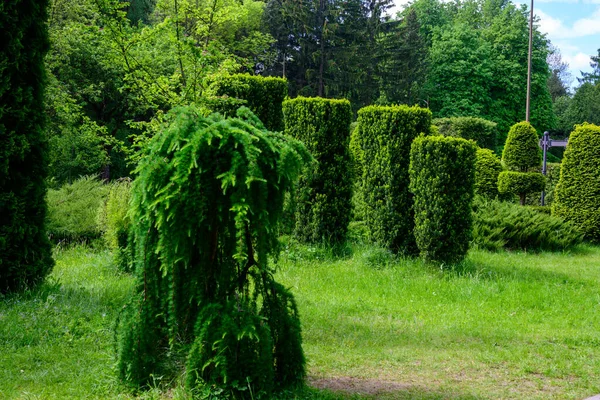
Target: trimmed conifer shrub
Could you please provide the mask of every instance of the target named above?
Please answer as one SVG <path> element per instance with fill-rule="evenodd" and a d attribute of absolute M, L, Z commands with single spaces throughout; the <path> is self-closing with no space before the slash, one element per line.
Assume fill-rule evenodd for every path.
<path fill-rule="evenodd" d="M 499 194 L 498 187 L 498 176 L 502 170 L 501 160 L 495 154 L 492 150 L 479 148 L 476 153 L 475 176 L 475 194 L 488 198 L 497 198 Z"/>
<path fill-rule="evenodd" d="M 586 239 L 596 243 L 600 242 L 600 127 L 592 124 L 583 124 L 577 126 L 570 136 L 568 145 L 564 154 L 559 182 L 555 190 L 552 213 L 576 225 L 584 234 Z"/>
<path fill-rule="evenodd" d="M 182 358 L 171 359 L 184 350 L 187 386 L 191 389 L 206 390 L 217 388 L 230 398 L 268 397 L 273 389 L 288 387 L 302 382 L 305 375 L 305 362 L 302 350 L 300 324 L 294 299 L 290 292 L 275 282 L 269 262 L 279 251 L 278 226 L 282 213 L 285 192 L 290 189 L 310 155 L 301 143 L 282 134 L 267 131 L 259 120 L 245 107 L 238 109 L 236 118 L 225 119 L 217 113 L 203 119 L 199 110 L 188 107 L 173 110 L 163 131 L 153 138 L 136 171 L 138 175 L 132 186 L 131 216 L 133 229 L 130 242 L 137 279 L 137 293 L 125 308 L 119 329 L 118 368 L 121 379 L 139 385 L 145 384 L 153 374 L 169 374 L 168 365 L 180 363 Z"/>
<path fill-rule="evenodd" d="M 479 147 L 495 150 L 497 145 L 496 131 L 497 123 L 486 120 L 482 118 L 472 117 L 452 117 L 448 118 L 438 118 L 433 120 L 432 124 L 438 127 L 440 135 L 458 137 L 475 141 Z"/>
<path fill-rule="evenodd" d="M 431 128 L 431 112 L 427 109 L 403 106 L 369 106 L 358 110 L 358 125 L 353 138 L 358 144 L 354 146 L 359 153 L 365 167 L 360 169 L 361 177 L 359 200 L 363 207 L 363 216 L 371 239 L 378 244 L 395 252 L 410 254 L 418 254 L 413 232 L 414 224 L 412 195 L 409 190 L 409 177 L 410 147 L 413 140 L 421 133 L 429 133 Z"/>
<path fill-rule="evenodd" d="M 351 213 L 352 181 L 352 167 L 349 150 L 349 130 L 352 117 L 351 106 L 349 100 L 340 100 L 298 97 L 284 102 L 283 107 L 286 128 L 285 133 L 303 142 L 318 163 L 306 169 L 301 177 L 296 193 L 295 212 L 295 235 L 300 241 L 313 243 L 324 242 L 335 244 L 345 242 Z"/>
<path fill-rule="evenodd" d="M 466 256 L 471 238 L 472 216 L 471 208 L 474 194 L 476 147 L 474 143 L 465 139 L 439 136 L 421 136 L 413 141 L 410 154 L 410 189 L 414 196 L 415 238 L 422 258 L 426 260 L 447 263 L 459 262 Z"/>
<path fill-rule="evenodd" d="M 283 131 L 284 127 L 282 108 L 282 103 L 285 99 L 288 93 L 287 80 L 283 78 L 273 77 L 254 76 L 247 74 L 237 74 L 233 75 L 221 77 L 213 82 L 211 82 L 207 91 L 207 96 L 219 98 L 225 101 L 214 102 L 212 109 L 228 115 L 235 115 L 235 111 L 239 106 L 244 105 L 248 107 L 263 123 L 267 129 L 274 131 Z M 233 99 L 225 99 L 226 96 Z"/>
<path fill-rule="evenodd" d="M 45 232 L 46 204 L 47 148 L 47 142 L 44 135 L 44 88 L 45 80 L 44 57 L 49 47 L 48 35 L 46 26 L 48 1 L 3 0 L 0 10 L 0 205 L 0 293 L 23 290 L 42 281 L 52 269 L 51 245 Z"/>
<path fill-rule="evenodd" d="M 541 151 L 538 144 L 539 139 L 535 129 L 529 122 L 521 122 L 512 126 L 509 131 L 502 155 L 502 161 L 504 165 L 508 170 L 501 172 L 498 178 L 498 188 L 500 193 L 511 193 L 519 196 L 521 205 L 525 205 L 527 194 L 543 190 L 545 185 L 545 179 L 543 175 L 538 172 L 527 172 L 531 169 L 539 168 L 541 161 Z"/>

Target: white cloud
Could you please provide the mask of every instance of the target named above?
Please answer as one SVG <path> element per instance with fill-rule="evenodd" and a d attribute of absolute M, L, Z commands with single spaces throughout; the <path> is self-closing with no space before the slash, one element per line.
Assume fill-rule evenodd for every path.
<path fill-rule="evenodd" d="M 541 10 L 534 10 L 534 12 L 540 19 L 539 23 L 541 32 L 549 34 L 547 35 L 551 40 L 575 38 L 578 38 L 591 35 L 600 34 L 600 8 L 598 8 L 590 17 L 577 20 L 571 27 L 565 25 L 560 19 L 552 17 Z"/>
<path fill-rule="evenodd" d="M 574 55 L 569 55 L 567 54 L 563 55 L 563 59 L 568 63 L 571 70 L 577 73 L 582 70 L 586 71 L 590 69 L 590 64 L 589 66 L 591 60 L 589 55 L 580 52 Z"/>

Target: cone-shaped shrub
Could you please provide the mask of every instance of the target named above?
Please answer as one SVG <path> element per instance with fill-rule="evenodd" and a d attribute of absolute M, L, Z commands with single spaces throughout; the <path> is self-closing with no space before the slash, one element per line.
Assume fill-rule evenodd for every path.
<path fill-rule="evenodd" d="M 537 172 L 533 172 L 527 173 L 529 169 L 539 167 L 541 162 L 541 151 L 538 144 L 539 139 L 535 129 L 529 122 L 521 122 L 512 126 L 508 134 L 502 157 L 502 162 L 509 171 L 504 171 L 500 173 L 498 180 L 498 188 L 501 193 L 511 193 L 519 196 L 521 205 L 525 205 L 526 197 L 528 193 L 538 192 L 544 189 L 545 179 L 541 173 Z M 534 174 L 540 175 L 534 178 Z"/>
<path fill-rule="evenodd" d="M 433 124 L 438 127 L 440 135 L 458 137 L 475 141 L 479 147 L 495 150 L 496 146 L 496 131 L 497 123 L 476 117 L 453 117 L 449 118 L 439 118 L 432 121 Z"/>
<path fill-rule="evenodd" d="M 125 309 L 119 331 L 118 368 L 121 379 L 142 386 L 152 375 L 169 373 L 168 366 L 181 362 L 181 349 L 190 349 L 186 360 L 186 382 L 190 388 L 217 387 L 234 398 L 246 398 L 269 395 L 273 388 L 284 388 L 302 381 L 305 373 L 298 315 L 292 294 L 275 282 L 269 261 L 278 251 L 278 225 L 282 212 L 285 192 L 289 190 L 310 156 L 302 144 L 281 134 L 267 131 L 259 120 L 245 107 L 238 109 L 237 118 L 224 119 L 217 114 L 202 119 L 200 112 L 190 107 L 171 111 L 169 125 L 152 140 L 137 170 L 138 176 L 132 186 L 132 234 L 130 243 L 137 280 L 137 294 Z"/>
<path fill-rule="evenodd" d="M 21 290 L 39 283 L 52 270 L 51 246 L 45 231 L 46 204 L 47 144 L 44 134 L 44 86 L 45 80 L 44 57 L 49 45 L 46 25 L 48 1 L 3 0 L 0 9 L 0 293 Z"/>
<path fill-rule="evenodd" d="M 476 153 L 475 178 L 475 193 L 481 196 L 492 199 L 497 198 L 499 193 L 498 188 L 498 176 L 502 171 L 502 166 L 501 161 L 492 150 L 479 148 Z"/>
<path fill-rule="evenodd" d="M 295 234 L 298 239 L 305 242 L 319 242 L 340 243 L 345 241 L 351 212 L 352 180 L 352 172 L 349 148 L 349 132 L 352 115 L 350 101 L 318 98 L 307 98 L 299 97 L 282 103 L 285 120 L 285 133 L 303 142 L 318 163 L 305 170 L 300 180 L 296 195 Z"/>
<path fill-rule="evenodd" d="M 235 110 L 242 104 L 248 107 L 263 123 L 267 129 L 274 131 L 282 131 L 284 127 L 282 108 L 282 103 L 285 99 L 288 93 L 287 80 L 283 78 L 271 77 L 254 76 L 247 74 L 237 74 L 233 75 L 221 77 L 210 84 L 206 95 L 223 98 L 228 96 L 232 101 L 215 102 L 215 107 L 217 111 L 227 114 L 235 115 Z"/>
<path fill-rule="evenodd" d="M 426 137 L 422 136 L 413 141 L 410 156 L 410 189 L 414 195 L 415 237 L 422 258 L 426 260 L 448 263 L 460 262 L 465 257 L 468 251 L 472 227 L 472 203 L 474 194 L 476 147 L 473 142 L 458 138 L 437 136 Z"/>
<path fill-rule="evenodd" d="M 600 242 L 600 127 L 592 124 L 583 124 L 576 127 L 575 131 L 570 135 L 569 142 L 563 158 L 559 182 L 554 192 L 553 214 L 573 223 L 584 233 L 586 239 L 596 243 Z"/>
<path fill-rule="evenodd" d="M 421 133 L 429 133 L 431 126 L 431 113 L 428 109 L 404 106 L 370 106 L 359 109 L 357 129 L 353 135 L 353 143 L 355 148 L 359 146 L 364 167 L 360 170 L 362 174 L 359 194 L 369 235 L 374 242 L 395 252 L 416 254 L 417 250 L 413 234 L 414 220 L 412 212 L 413 202 L 409 187 L 410 146 L 413 140 Z"/>

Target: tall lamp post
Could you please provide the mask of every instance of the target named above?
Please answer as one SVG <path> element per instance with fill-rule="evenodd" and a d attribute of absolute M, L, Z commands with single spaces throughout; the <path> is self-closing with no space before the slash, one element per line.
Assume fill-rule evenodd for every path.
<path fill-rule="evenodd" d="M 526 121 L 529 122 L 530 118 L 530 108 L 531 86 L 532 60 L 533 35 L 533 19 L 534 15 L 533 12 L 534 4 L 534 0 L 531 0 L 530 14 L 529 29 L 529 40 L 528 63 L 527 86 L 526 109 Z"/>

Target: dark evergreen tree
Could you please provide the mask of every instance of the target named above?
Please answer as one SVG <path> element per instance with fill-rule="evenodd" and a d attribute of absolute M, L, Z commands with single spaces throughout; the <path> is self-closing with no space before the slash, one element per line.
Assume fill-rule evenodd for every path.
<path fill-rule="evenodd" d="M 581 72 L 582 78 L 578 78 L 579 83 L 590 83 L 595 84 L 600 83 L 600 47 L 598 50 L 598 54 L 594 56 L 590 56 L 591 60 L 590 65 L 593 68 L 592 72 Z"/>
<path fill-rule="evenodd" d="M 0 293 L 27 288 L 41 281 L 52 269 L 51 247 L 44 226 L 46 211 L 45 195 L 46 191 L 45 178 L 47 174 L 47 144 L 44 134 L 44 92 L 45 78 L 44 57 L 48 49 L 47 16 L 47 0 L 4 0 L 0 8 Z"/>

